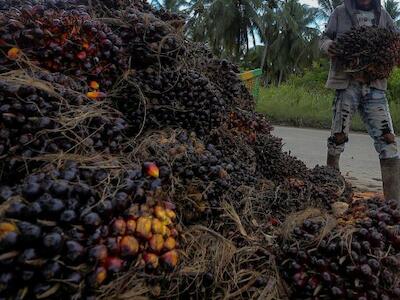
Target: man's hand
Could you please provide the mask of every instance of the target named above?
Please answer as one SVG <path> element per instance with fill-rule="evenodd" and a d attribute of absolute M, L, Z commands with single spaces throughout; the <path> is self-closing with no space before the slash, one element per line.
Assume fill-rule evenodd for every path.
<path fill-rule="evenodd" d="M 340 52 L 337 47 L 337 44 L 334 42 L 332 42 L 329 47 L 327 52 L 330 57 L 334 57 L 338 55 L 339 53 L 340 55 Z"/>

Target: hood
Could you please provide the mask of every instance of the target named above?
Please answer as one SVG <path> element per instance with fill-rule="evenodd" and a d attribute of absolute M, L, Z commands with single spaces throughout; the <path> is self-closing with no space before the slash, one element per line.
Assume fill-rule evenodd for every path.
<path fill-rule="evenodd" d="M 353 26 L 357 26 L 358 24 L 357 20 L 355 16 L 356 4 L 355 0 L 344 0 L 344 3 L 346 10 L 350 16 L 353 24 Z M 375 25 L 378 25 L 379 23 L 381 12 L 381 1 L 379 0 L 372 0 L 374 12 L 375 12 Z"/>

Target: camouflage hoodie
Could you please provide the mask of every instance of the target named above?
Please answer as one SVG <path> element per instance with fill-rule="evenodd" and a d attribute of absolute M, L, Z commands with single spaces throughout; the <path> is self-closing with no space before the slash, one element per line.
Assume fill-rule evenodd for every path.
<path fill-rule="evenodd" d="M 332 42 L 341 34 L 349 30 L 354 26 L 358 26 L 358 21 L 356 15 L 356 7 L 355 0 L 345 0 L 344 3 L 336 8 L 330 17 L 328 23 L 320 41 L 320 50 L 327 54 L 328 49 Z M 340 64 L 336 58 L 331 59 L 331 64 L 328 79 L 326 85 L 328 88 L 335 89 L 345 89 L 348 87 L 351 77 L 340 69 Z M 380 0 L 373 0 L 373 6 L 375 17 L 374 21 L 376 26 L 393 30 L 397 30 L 393 21 L 389 14 L 381 5 Z M 373 81 L 370 86 L 382 90 L 387 90 L 387 79 Z"/>

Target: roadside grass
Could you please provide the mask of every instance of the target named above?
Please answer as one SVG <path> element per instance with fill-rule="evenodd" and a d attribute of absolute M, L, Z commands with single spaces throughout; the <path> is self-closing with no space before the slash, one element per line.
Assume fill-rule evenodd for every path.
<path fill-rule="evenodd" d="M 329 129 L 331 125 L 332 112 L 331 108 L 334 97 L 334 92 L 326 89 L 322 85 L 316 84 L 311 90 L 310 86 L 304 86 L 290 82 L 277 87 L 261 88 L 257 106 L 258 111 L 265 114 L 273 123 L 277 124 L 304 127 L 322 128 Z M 400 132 L 400 106 L 399 102 L 395 103 L 391 101 L 390 105 L 395 131 Z M 357 131 L 366 131 L 360 118 L 357 114 L 353 119 L 352 126 L 352 130 Z"/>

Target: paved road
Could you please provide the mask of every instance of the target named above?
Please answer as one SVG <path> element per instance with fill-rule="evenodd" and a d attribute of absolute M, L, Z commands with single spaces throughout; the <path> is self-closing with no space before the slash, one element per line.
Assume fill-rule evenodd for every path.
<path fill-rule="evenodd" d="M 341 163 L 341 170 L 345 177 L 350 180 L 355 187 L 360 190 L 381 191 L 381 179 L 379 159 L 373 145 L 372 139 L 367 134 L 353 133 L 349 134 L 349 142 L 346 146 L 346 151 L 342 154 Z M 324 130 L 275 126 L 274 135 L 282 138 L 285 150 L 290 152 L 305 162 L 309 167 L 313 167 L 318 164 L 325 164 L 326 160 L 326 141 L 330 131 Z"/>

